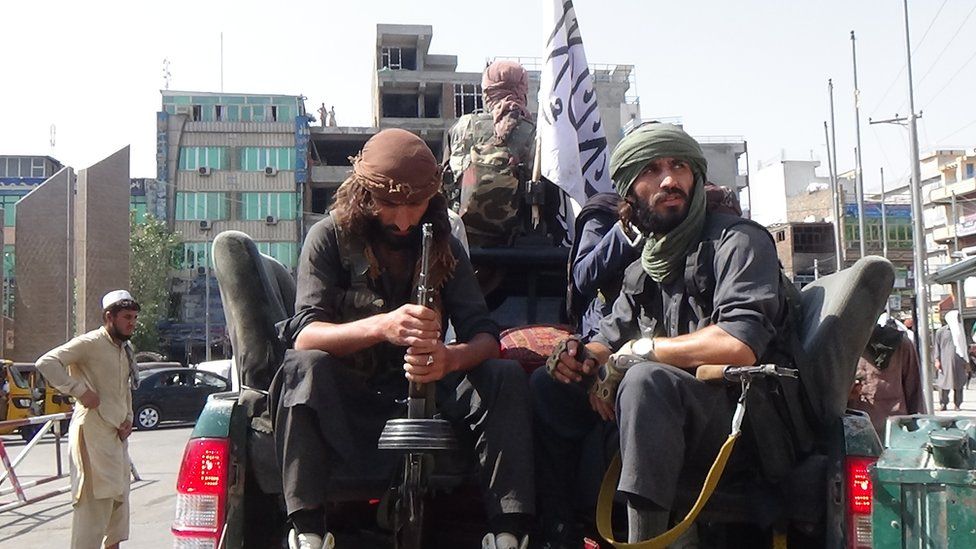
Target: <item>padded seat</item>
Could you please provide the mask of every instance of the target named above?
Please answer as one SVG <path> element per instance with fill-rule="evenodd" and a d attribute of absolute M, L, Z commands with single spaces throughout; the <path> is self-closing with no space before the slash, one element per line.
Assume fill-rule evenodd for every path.
<path fill-rule="evenodd" d="M 234 357 L 234 367 L 238 369 L 242 387 L 239 402 L 247 412 L 249 422 L 248 443 L 249 467 L 264 493 L 281 493 L 280 472 L 277 468 L 267 394 L 271 382 L 281 363 L 286 349 L 277 337 L 276 324 L 294 315 L 296 287 L 293 277 L 280 262 L 259 252 L 253 240 L 241 231 L 225 231 L 216 236 L 213 243 L 213 259 Z M 390 477 L 380 475 L 370 478 L 337 476 L 332 481 L 331 499 L 335 501 L 350 501 L 381 497 L 390 485 Z M 430 479 L 431 489 L 449 489 L 459 484 L 474 471 L 475 460 L 461 452 L 436 456 L 434 471 Z"/>
<path fill-rule="evenodd" d="M 814 281 L 800 292 L 802 318 L 799 330 L 802 356 L 797 358 L 800 379 L 814 417 L 809 418 L 816 428 L 813 453 L 800 460 L 784 482 L 774 485 L 756 478 L 724 478 L 700 516 L 704 521 L 757 523 L 764 526 L 783 520 L 816 524 L 822 520 L 827 500 L 826 488 L 831 459 L 835 458 L 843 439 L 837 440 L 850 389 L 853 384 L 858 358 L 868 342 L 874 324 L 881 313 L 894 282 L 894 271 L 889 260 L 875 256 L 869 256 L 859 260 L 849 268 Z M 675 508 L 689 508 L 702 488 L 698 486 L 681 486 Z"/>

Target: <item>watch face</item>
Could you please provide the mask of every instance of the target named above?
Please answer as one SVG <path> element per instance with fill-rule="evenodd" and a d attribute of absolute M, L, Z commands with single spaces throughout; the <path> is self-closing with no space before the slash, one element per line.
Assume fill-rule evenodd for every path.
<path fill-rule="evenodd" d="M 636 355 L 646 357 L 653 352 L 654 346 L 653 339 L 649 338 L 640 338 L 632 345 L 632 349 Z"/>

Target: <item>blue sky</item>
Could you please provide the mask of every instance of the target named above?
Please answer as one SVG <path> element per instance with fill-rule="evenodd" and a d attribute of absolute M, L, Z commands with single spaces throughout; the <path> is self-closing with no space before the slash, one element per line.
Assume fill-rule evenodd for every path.
<path fill-rule="evenodd" d="M 543 29 L 541 1 L 492 0 L 491 4 L 440 0 L 418 1 L 182 1 L 155 3 L 110 1 L 54 2 L 4 2 L 0 8 L 4 29 L 0 36 L 0 154 L 50 154 L 50 125 L 57 125 L 55 156 L 78 169 L 90 165 L 128 143 L 132 146 L 132 176 L 153 176 L 155 172 L 155 112 L 159 109 L 162 59 L 169 58 L 173 90 L 219 91 L 219 34 L 224 33 L 224 89 L 228 92 L 304 94 L 312 112 L 321 101 L 335 106 L 340 125 L 369 125 L 371 114 L 371 75 L 376 23 L 432 24 L 431 52 L 458 55 L 460 70 L 478 71 L 488 56 L 542 56 Z M 724 1 L 576 0 L 576 7 L 590 63 L 634 63 L 643 116 L 681 116 L 690 133 L 702 135 L 742 135 L 748 140 L 752 166 L 785 150 L 792 159 L 824 156 L 823 122 L 827 116 L 827 78 L 834 78 L 840 169 L 852 168 L 854 139 L 850 29 L 857 31 L 865 180 L 868 189 L 877 188 L 878 168 L 884 165 L 888 182 L 908 175 L 907 131 L 897 126 L 867 126 L 868 115 L 878 119 L 907 111 L 904 32 L 900 0 L 822 1 L 753 0 Z M 975 0 L 911 0 L 910 7 L 917 109 L 924 111 L 919 133 L 922 149 L 976 147 L 976 113 L 971 96 L 976 83 Z"/>

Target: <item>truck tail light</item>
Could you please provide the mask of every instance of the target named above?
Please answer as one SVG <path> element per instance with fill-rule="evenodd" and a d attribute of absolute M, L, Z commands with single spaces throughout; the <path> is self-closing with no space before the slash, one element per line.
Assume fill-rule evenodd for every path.
<path fill-rule="evenodd" d="M 186 447 L 177 480 L 177 501 L 175 517 L 171 530 L 175 538 L 173 548 L 186 549 L 217 548 L 224 526 L 231 455 L 229 438 L 197 438 L 189 441 Z"/>
<path fill-rule="evenodd" d="M 872 526 L 871 518 L 873 492 L 869 469 L 878 459 L 874 457 L 848 456 L 845 460 L 844 468 L 847 500 L 846 515 L 846 522 L 848 530 L 848 541 L 847 548 L 852 549 L 871 548 L 873 543 Z"/>

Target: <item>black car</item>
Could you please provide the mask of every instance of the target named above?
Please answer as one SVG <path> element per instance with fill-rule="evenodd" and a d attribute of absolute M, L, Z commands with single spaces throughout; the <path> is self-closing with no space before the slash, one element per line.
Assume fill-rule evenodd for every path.
<path fill-rule="evenodd" d="M 162 421 L 186 421 L 195 422 L 211 393 L 230 391 L 231 387 L 229 380 L 213 373 L 182 368 L 165 368 L 140 372 L 140 381 L 137 389 L 132 391 L 132 399 L 134 414 L 134 428 L 142 430 L 155 429 Z"/>

